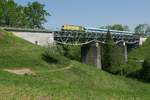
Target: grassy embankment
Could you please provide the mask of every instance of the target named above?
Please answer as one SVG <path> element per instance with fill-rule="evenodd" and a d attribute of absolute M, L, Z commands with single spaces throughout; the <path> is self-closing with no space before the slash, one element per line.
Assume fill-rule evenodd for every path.
<path fill-rule="evenodd" d="M 0 99 L 13 100 L 36 100 L 40 98 L 50 98 L 53 100 L 150 100 L 149 92 L 150 94 L 150 84 L 146 83 L 139 82 L 139 81 L 119 76 L 115 76 L 100 70 L 98 70 L 94 67 L 85 65 L 75 61 L 71 61 L 71 63 L 69 66 L 65 66 L 56 64 L 49 64 L 42 59 L 42 53 L 44 48 L 34 45 L 14 36 L 10 33 L 7 33 L 1 30 L 0 40 Z M 5 68 L 10 69 L 29 68 L 37 74 L 34 75 L 18 75 L 4 71 Z"/>
<path fill-rule="evenodd" d="M 143 42 L 145 43 L 141 46 L 139 47 L 141 48 L 135 49 L 131 52 L 129 54 L 129 59 L 132 60 L 140 60 L 138 61 L 143 60 L 147 57 L 150 56 L 150 38 L 149 38 L 145 41 L 147 42 Z"/>

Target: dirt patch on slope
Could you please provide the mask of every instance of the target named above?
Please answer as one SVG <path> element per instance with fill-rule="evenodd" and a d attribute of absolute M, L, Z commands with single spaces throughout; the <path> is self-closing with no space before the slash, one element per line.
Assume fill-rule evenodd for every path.
<path fill-rule="evenodd" d="M 4 69 L 4 71 L 5 71 L 19 75 L 26 75 L 24 74 L 31 75 L 35 75 L 35 74 L 31 69 L 27 68 L 23 68 L 19 69 Z"/>

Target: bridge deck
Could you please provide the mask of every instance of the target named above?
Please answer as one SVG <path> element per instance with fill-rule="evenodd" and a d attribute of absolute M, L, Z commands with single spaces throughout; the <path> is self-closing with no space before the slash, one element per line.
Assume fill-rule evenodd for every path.
<path fill-rule="evenodd" d="M 105 42 L 106 36 L 106 32 L 104 33 L 103 31 L 103 33 L 87 32 L 83 32 L 63 31 L 64 32 L 59 31 L 55 31 L 54 34 L 54 40 L 57 42 L 66 43 L 64 44 L 71 43 L 88 43 L 90 41 L 94 41 Z M 139 36 L 131 34 L 114 34 L 113 32 L 112 37 L 113 38 L 115 42 L 124 41 L 129 43 L 133 43 L 137 42 L 135 43 L 139 42 Z"/>

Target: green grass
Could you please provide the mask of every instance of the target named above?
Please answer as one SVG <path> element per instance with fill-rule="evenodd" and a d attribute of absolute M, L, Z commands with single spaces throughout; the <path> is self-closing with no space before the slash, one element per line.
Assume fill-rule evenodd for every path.
<path fill-rule="evenodd" d="M 141 70 L 142 66 L 142 64 L 145 58 L 146 59 L 148 57 L 150 57 L 150 37 L 148 37 L 146 41 L 145 41 L 143 45 L 138 48 L 132 49 L 128 54 L 128 68 L 127 66 L 128 69 L 127 70 L 131 73 L 129 74 L 135 73 Z"/>
<path fill-rule="evenodd" d="M 141 48 L 135 49 L 131 52 L 129 54 L 129 59 L 132 60 L 143 60 L 148 56 L 150 56 L 150 37 L 145 41 L 147 42 L 143 42 L 145 43 L 141 46 L 139 47 Z"/>
<path fill-rule="evenodd" d="M 14 36 L 10 33 L 8 33 L 3 36 L 0 36 L 0 100 L 38 100 L 43 98 L 47 99 L 51 98 L 53 100 L 150 100 L 150 95 L 149 97 L 150 89 L 150 84 L 141 82 L 131 79 L 120 76 L 115 76 L 105 72 L 97 69 L 94 67 L 85 65 L 75 61 L 71 61 L 70 66 L 66 66 L 62 65 L 54 64 L 53 65 L 49 64 L 42 59 L 41 55 L 44 50 L 44 48 L 34 45 Z M 3 71 L 4 68 L 11 68 L 9 69 L 18 68 L 31 68 L 37 75 L 18 75 Z"/>
<path fill-rule="evenodd" d="M 3 68 L 8 68 L 21 67 L 25 68 L 23 67 L 29 68 L 36 69 L 40 68 L 39 69 L 49 68 L 49 66 L 56 66 L 54 65 L 50 65 L 43 60 L 42 59 L 42 53 L 44 52 L 45 48 L 39 46 L 33 45 L 33 44 L 26 41 L 17 37 L 16 37 L 10 33 L 6 32 L 3 32 L 6 34 L 2 36 L 0 36 L 0 67 Z"/>

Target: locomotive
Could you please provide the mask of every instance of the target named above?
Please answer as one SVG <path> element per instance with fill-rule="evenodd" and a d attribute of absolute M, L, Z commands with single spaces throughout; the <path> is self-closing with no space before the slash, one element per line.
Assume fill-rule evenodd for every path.
<path fill-rule="evenodd" d="M 61 31 L 76 31 L 85 32 L 85 28 L 81 26 L 73 25 L 64 25 L 61 27 Z"/>

